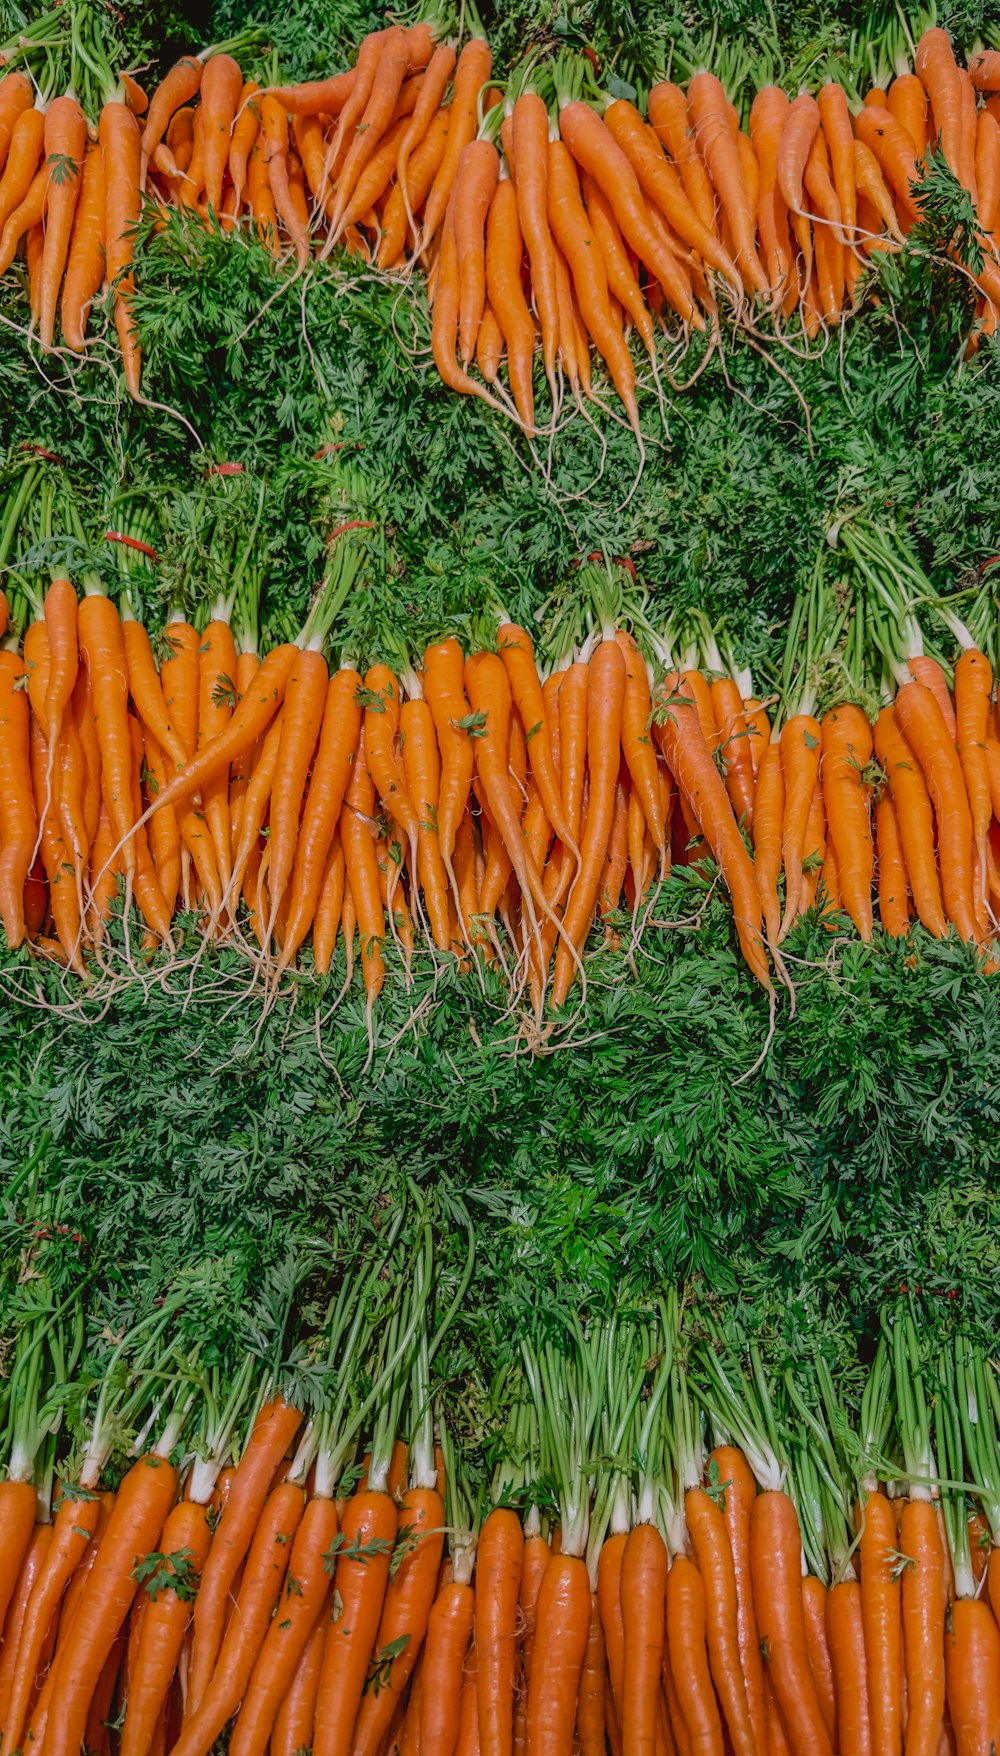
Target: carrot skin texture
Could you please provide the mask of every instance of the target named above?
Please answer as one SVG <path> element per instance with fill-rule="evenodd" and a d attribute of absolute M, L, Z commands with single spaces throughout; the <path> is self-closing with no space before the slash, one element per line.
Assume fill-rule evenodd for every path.
<path fill-rule="evenodd" d="M 438 1594 L 429 1613 L 424 1653 L 425 1684 L 421 1700 L 420 1747 L 421 1756 L 453 1756 L 458 1742 L 462 1677 L 472 1635 L 474 1612 L 474 1593 L 471 1586 L 452 1579 Z"/>
<path fill-rule="evenodd" d="M 856 1579 L 848 1579 L 832 1586 L 827 1596 L 826 1609 L 827 1634 L 836 1696 L 840 1749 L 857 1751 L 857 1756 L 870 1756 L 873 1748 L 868 1706 L 867 1673 L 861 1603 L 861 1588 Z"/>
<path fill-rule="evenodd" d="M 131 297 L 133 286 L 131 267 L 134 247 L 133 234 L 140 215 L 140 166 L 141 146 L 138 125 L 132 112 L 122 103 L 106 103 L 102 108 L 99 125 L 99 138 L 104 157 L 106 204 L 106 279 L 114 289 L 114 319 L 120 345 L 127 388 L 134 399 L 140 396 L 141 352 L 132 316 Z"/>
<path fill-rule="evenodd" d="M 909 1499 L 903 1507 L 899 1528 L 899 1548 L 913 1563 L 902 1570 L 901 1605 L 908 1708 L 905 1743 L 907 1756 L 936 1756 L 945 1711 L 946 1691 L 944 1652 L 945 1618 L 945 1563 L 936 1511 L 929 1500 Z"/>
<path fill-rule="evenodd" d="M 121 1756 L 149 1756 L 153 1749 L 159 1717 L 170 1689 L 191 1615 L 191 1605 L 169 1588 L 144 1605 L 136 1662 L 130 1667 L 126 1716 L 121 1736 Z M 164 1555 L 187 1550 L 192 1567 L 200 1574 L 212 1540 L 207 1506 L 183 1500 L 168 1514 L 161 1540 Z"/>
<path fill-rule="evenodd" d="M 861 1565 L 861 1603 L 868 1682 L 868 1701 L 873 1751 L 890 1753 L 902 1750 L 903 1728 L 902 1680 L 903 1662 L 900 1582 L 894 1575 L 894 1559 L 898 1544 L 895 1516 L 890 1502 L 879 1492 L 868 1494 L 861 1513 L 860 1561 Z"/>
<path fill-rule="evenodd" d="M 989 1606 L 980 1599 L 959 1599 L 950 1606 L 950 1627 L 946 1629 L 944 1644 L 948 1708 L 959 1756 L 991 1756 L 992 1751 L 1000 1747 L 1000 1633 Z"/>

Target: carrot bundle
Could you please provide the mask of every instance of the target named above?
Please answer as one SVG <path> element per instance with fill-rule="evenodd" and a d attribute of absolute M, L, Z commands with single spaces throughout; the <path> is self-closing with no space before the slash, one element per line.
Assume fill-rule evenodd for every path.
<path fill-rule="evenodd" d="M 312 1348 L 311 1385 L 285 1399 L 249 1356 L 234 1372 L 221 1406 L 161 1408 L 155 1388 L 181 1295 L 157 1318 L 104 1341 L 114 1373 L 94 1408 L 93 1427 L 53 1510 L 28 1477 L 33 1458 L 16 1448 L 0 1492 L 0 1710 L 4 1753 L 40 1741 L 74 1752 L 118 1702 L 110 1750 L 132 1756 L 168 1749 L 207 1753 L 222 1732 L 241 1756 L 287 1747 L 363 1752 L 421 1750 L 452 1756 L 471 1735 L 481 1750 L 632 1752 L 695 1748 L 765 1756 L 776 1735 L 790 1752 L 894 1748 L 904 1737 L 930 1751 L 953 1735 L 958 1749 L 988 1751 L 1000 1733 L 992 1458 L 997 1423 L 996 1364 L 959 1332 L 926 1345 L 907 1297 L 886 1309 L 863 1400 L 807 1352 L 794 1382 L 722 1332 L 710 1307 L 682 1317 L 677 1291 L 541 1334 L 523 1318 L 495 1415 L 493 1483 L 473 1480 L 453 1441 L 443 1405 L 428 1396 L 433 1345 L 453 1314 L 434 1294 L 432 1234 L 420 1210 L 425 1242 L 404 1267 L 398 1214 L 381 1244 L 361 1248 Z M 98 1486 L 120 1428 L 160 1420 L 160 1429 L 109 1494 Z M 981 1497 L 990 1559 L 976 1574 L 965 1493 L 948 1484 L 958 1479 Z M 555 1496 L 543 1509 L 531 1502 L 540 1457 L 553 1457 Z M 15 1362 L 31 1358 L 37 1314 L 16 1335 Z M 884 1492 L 874 1456 L 893 1474 L 893 1499 Z M 366 1302 L 389 1291 L 385 1322 Z M 359 1372 L 369 1390 L 359 1405 L 349 1386 Z M 180 1476 L 169 1460 L 193 1451 Z"/>
<path fill-rule="evenodd" d="M 0 140 L 7 149 L 0 182 L 0 261 L 6 266 L 44 218 L 47 232 L 35 279 L 41 345 L 52 347 L 60 285 L 63 340 L 75 353 L 85 350 L 89 307 L 103 283 L 109 288 L 128 389 L 139 395 L 141 348 L 133 307 L 132 236 L 141 196 L 226 231 L 244 228 L 297 271 L 336 248 L 408 277 L 419 263 L 434 312 L 434 358 L 444 383 L 510 415 L 531 439 L 536 429 L 531 363 L 539 345 L 556 415 L 562 395 L 601 400 L 591 378 L 591 354 L 600 359 L 638 437 L 640 428 L 629 336 L 634 327 L 655 365 L 657 330 L 674 340 L 731 321 L 815 334 L 838 326 L 858 301 L 860 278 L 875 252 L 898 249 L 922 216 L 918 191 L 932 130 L 947 165 L 978 207 L 984 258 L 975 275 L 981 327 L 991 333 L 1000 315 L 996 235 L 1000 211 L 1000 133 L 985 100 L 992 88 L 988 53 L 961 69 L 945 31 L 929 28 L 916 46 L 914 66 L 862 104 L 835 81 L 793 94 L 766 85 L 749 106 L 744 128 L 716 74 L 699 70 L 686 90 L 664 79 L 650 89 L 646 116 L 620 96 L 581 97 L 584 73 L 571 56 L 496 88 L 489 44 L 475 35 L 457 51 L 423 22 L 373 31 L 359 46 L 355 67 L 316 82 L 263 86 L 239 65 L 240 41 L 207 49 L 171 67 L 137 122 L 134 82 L 104 66 L 98 115 L 87 116 L 73 98 L 58 98 L 45 114 L 26 103 L 30 87 L 16 68 L 0 78 Z M 102 66 L 102 51 L 90 44 L 88 66 Z M 84 154 L 86 122 L 96 136 Z"/>

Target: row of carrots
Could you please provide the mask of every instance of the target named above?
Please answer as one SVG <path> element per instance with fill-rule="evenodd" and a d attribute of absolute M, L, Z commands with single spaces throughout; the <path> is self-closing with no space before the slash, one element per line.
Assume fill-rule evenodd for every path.
<path fill-rule="evenodd" d="M 590 393 L 592 344 L 638 433 L 635 366 L 627 341 L 634 329 L 657 371 L 656 324 L 664 309 L 687 331 L 714 326 L 721 306 L 750 321 L 755 308 L 781 324 L 797 311 L 810 337 L 851 309 L 865 264 L 874 250 L 897 249 L 921 216 L 918 186 L 933 148 L 977 209 L 982 264 L 974 274 L 984 329 L 992 333 L 1000 310 L 1000 54 L 983 50 L 960 67 L 946 32 L 929 28 L 913 47 L 913 66 L 854 105 L 836 79 L 792 97 L 775 84 L 758 91 L 744 129 L 721 81 L 712 71 L 696 71 L 686 89 L 667 79 L 652 85 L 644 114 L 630 99 L 597 90 L 589 62 L 564 58 L 552 67 L 526 66 L 503 89 L 491 84 L 492 54 L 483 36 L 455 46 L 424 21 L 375 30 L 360 46 L 355 67 L 324 80 L 289 87 L 246 78 L 230 44 L 182 58 L 148 98 L 131 75 L 114 73 L 91 42 L 86 65 L 101 69 L 99 119 L 87 115 L 75 92 L 75 69 L 58 97 L 32 79 L 30 40 L 5 46 L 9 70 L 0 79 L 0 268 L 24 245 L 33 319 L 43 349 L 53 347 L 58 313 L 67 349 L 83 350 L 91 301 L 109 285 L 128 386 L 138 395 L 140 354 L 131 313 L 131 258 L 142 193 L 231 227 L 248 220 L 277 252 L 289 247 L 301 269 L 315 248 L 324 258 L 336 244 L 391 271 L 425 267 L 433 303 L 432 355 L 445 383 L 511 413 L 529 435 L 535 432 L 533 361 L 538 338 L 555 410 L 565 382 L 575 397 Z"/>
<path fill-rule="evenodd" d="M 276 983 L 312 937 L 312 968 L 326 975 L 342 933 L 350 981 L 357 938 L 369 1012 L 383 986 L 390 937 L 408 970 L 419 939 L 431 953 L 496 961 L 537 1012 L 567 1003 L 596 920 L 615 947 L 630 927 L 637 942 L 672 862 L 714 861 L 729 893 L 740 950 L 762 986 L 772 992 L 770 962 L 787 981 L 782 942 L 814 904 L 828 925 L 872 939 L 875 909 L 890 936 L 907 934 L 913 913 L 936 938 L 952 930 L 990 956 L 1000 898 L 1000 738 L 985 631 L 996 621 L 988 582 L 965 612 L 983 641 L 943 603 L 936 612 L 960 651 L 952 672 L 926 645 L 910 606 L 934 596 L 907 544 L 858 518 L 840 521 L 837 585 L 822 575 L 792 613 L 783 678 L 766 700 L 699 617 L 655 627 L 633 591 L 632 568 L 592 556 L 574 575 L 572 608 L 548 635 L 549 662 L 539 665 L 531 635 L 497 607 L 490 640 L 466 655 L 454 635 L 428 645 L 418 667 L 385 635 L 382 658 L 359 670 L 342 645 L 332 673 L 330 640 L 334 622 L 370 559 L 372 520 L 345 516 L 331 535 L 325 578 L 298 634 L 258 656 L 257 619 L 222 597 L 195 624 L 177 609 L 157 634 L 127 583 L 117 604 L 100 572 L 12 568 L 13 620 L 0 654 L 0 918 L 10 950 L 29 942 L 87 977 L 89 956 L 99 959 L 119 885 L 127 923 L 134 902 L 145 926 L 144 952 L 176 951 L 177 914 L 192 915 L 204 941 L 252 935 Z M 10 480 L 14 515 L 52 532 L 45 463 L 20 458 Z M 355 464 L 338 456 L 329 465 L 340 513 L 367 509 Z M 113 529 L 106 539 L 156 558 L 151 545 Z"/>
<path fill-rule="evenodd" d="M 529 1335 L 504 1371 L 508 1417 L 493 1478 L 475 1480 L 431 1389 L 430 1248 L 421 1241 L 411 1280 L 377 1288 L 393 1250 L 359 1264 L 360 1290 L 337 1293 L 311 1371 L 313 1403 L 260 1378 L 252 1357 L 202 1395 L 198 1364 L 171 1340 L 179 1295 L 114 1341 L 81 1452 L 63 1455 L 46 1376 L 63 1341 L 53 1312 L 36 1306 L 14 1338 L 18 1402 L 0 1505 L 0 1748 L 50 1756 L 206 1756 L 227 1728 L 233 1756 L 319 1755 L 526 1756 L 724 1756 L 993 1755 L 1000 1739 L 1000 1556 L 995 1474 L 1000 1406 L 995 1365 L 961 1334 L 923 1336 L 907 1299 L 887 1316 L 859 1411 L 849 1420 L 823 1358 L 771 1379 L 752 1344 L 735 1346 L 712 1321 L 683 1350 L 676 1298 Z"/>

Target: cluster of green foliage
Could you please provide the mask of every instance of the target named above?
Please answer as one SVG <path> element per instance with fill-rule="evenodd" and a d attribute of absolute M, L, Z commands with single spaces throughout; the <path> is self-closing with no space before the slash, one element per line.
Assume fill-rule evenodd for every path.
<path fill-rule="evenodd" d="M 767 1006 L 734 952 L 727 909 L 679 874 L 661 900 L 660 918 L 633 965 L 609 953 L 593 966 L 586 1005 L 569 1040 L 534 1046 L 519 1038 L 499 991 L 457 973 L 386 983 L 371 1057 L 361 1001 L 302 986 L 264 1019 L 243 967 L 223 951 L 205 960 L 192 984 L 184 967 L 85 1004 L 20 959 L 0 962 L 0 1184 L 6 1184 L 40 1140 L 96 1279 L 205 1273 L 221 1308 L 354 1210 L 370 1213 L 401 1177 L 464 1195 L 482 1242 L 468 1314 L 517 1311 L 542 1285 L 580 1302 L 620 1280 L 697 1277 L 757 1323 L 791 1331 L 827 1317 L 866 1335 L 884 1298 L 902 1283 L 952 1297 L 995 1328 L 999 1251 L 1000 992 L 956 943 L 864 947 L 807 924 L 792 945 L 797 1011 L 783 1003 L 766 1059 Z M 1000 548 L 1000 350 L 994 342 L 968 358 L 966 283 L 916 251 L 873 272 L 863 307 L 837 340 L 796 352 L 729 337 L 687 391 L 664 386 L 666 434 L 653 384 L 641 388 L 645 467 L 624 424 L 566 419 L 545 474 L 493 414 L 443 389 L 431 367 L 423 297 L 365 273 L 323 269 L 293 280 L 259 247 L 173 221 L 141 237 L 136 266 L 147 406 L 124 401 L 110 344 L 73 372 L 27 353 L 10 330 L 0 358 L 0 427 L 12 446 L 41 445 L 64 458 L 81 496 L 100 508 L 124 487 L 155 499 L 202 479 L 206 461 L 235 459 L 268 478 L 265 630 L 296 624 L 319 577 L 321 538 L 313 515 L 311 457 L 332 431 L 359 451 L 375 486 L 385 544 L 346 620 L 352 651 L 367 661 L 390 636 L 414 649 L 449 625 L 473 638 L 479 609 L 496 597 L 529 625 L 572 596 L 573 564 L 592 549 L 632 558 L 653 619 L 696 605 L 725 631 L 764 687 L 776 678 L 788 615 L 836 518 L 848 506 L 907 530 L 936 589 L 950 592 Z M 597 0 L 564 9 L 521 0 L 482 11 L 504 65 L 530 41 L 587 40 L 609 67 L 623 41 L 648 73 L 664 63 L 665 9 L 646 0 Z M 363 2 L 218 0 L 210 26 L 216 41 L 251 19 L 262 24 L 290 76 L 342 65 L 371 18 Z M 818 36 L 840 53 L 864 20 L 857 5 L 710 0 L 682 9 L 686 43 L 767 32 L 793 62 Z M 138 54 L 162 63 L 205 26 L 192 6 L 125 8 Z M 939 14 L 966 41 L 991 21 L 989 7 L 963 0 Z M 14 275 L 0 285 L 0 319 L 22 322 Z"/>

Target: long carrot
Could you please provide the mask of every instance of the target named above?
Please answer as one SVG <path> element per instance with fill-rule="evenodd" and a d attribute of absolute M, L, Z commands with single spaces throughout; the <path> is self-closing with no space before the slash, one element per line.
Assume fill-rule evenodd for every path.
<path fill-rule="evenodd" d="M 901 1601 L 907 1701 L 906 1756 L 936 1756 L 942 1728 L 946 1696 L 944 1650 L 945 1614 L 945 1563 L 937 1512 L 930 1499 L 913 1493 L 903 1507 L 899 1528 L 899 1551 L 908 1557 L 909 1564 L 902 1569 Z"/>
<path fill-rule="evenodd" d="M 625 658 L 615 638 L 605 638 L 598 644 L 588 666 L 588 694 L 587 747 L 590 792 L 581 845 L 580 867 L 569 896 L 564 921 L 565 936 L 557 952 L 552 1001 L 556 1008 L 565 1003 L 576 968 L 570 947 L 581 949 L 592 921 L 612 827 L 615 788 L 621 756 L 621 730 L 625 693 Z"/>
<path fill-rule="evenodd" d="M 396 1508 L 390 1495 L 380 1489 L 361 1488 L 352 1497 L 345 1511 L 334 1579 L 336 1613 L 328 1629 L 317 1701 L 313 1748 L 315 1756 L 337 1756 L 350 1746 L 363 1692 L 368 1665 L 379 1626 L 397 1528 Z"/>
<path fill-rule="evenodd" d="M 721 1756 L 724 1748 L 722 1723 L 709 1669 L 707 1646 L 705 1592 L 698 1568 L 687 1555 L 675 1556 L 668 1574 L 666 1596 L 667 1640 L 670 1674 L 689 1739 L 689 1750 L 703 1752 L 705 1756 Z"/>
<path fill-rule="evenodd" d="M 736 1570 L 724 1516 L 716 1500 L 697 1487 L 685 1494 L 685 1513 L 694 1554 L 704 1587 L 708 1656 L 713 1681 L 735 1756 L 754 1756 L 756 1743 L 742 1667 L 738 1628 L 738 1610 Z"/>
<path fill-rule="evenodd" d="M 660 1679 L 666 1636 L 666 1597 L 669 1559 L 663 1537 L 653 1523 L 636 1523 L 623 1546 L 619 1587 L 624 1638 L 623 1705 L 622 1727 L 623 1749 L 631 1756 L 654 1756 L 660 1703 Z"/>
<path fill-rule="evenodd" d="M 536 1609 L 535 1644 L 528 1694 L 526 1725 L 526 1750 L 529 1756 L 556 1756 L 572 1748 L 578 1694 L 590 1631 L 590 1590 L 586 1563 L 578 1556 L 554 1554 L 541 1580 Z"/>
<path fill-rule="evenodd" d="M 166 1556 L 184 1555 L 185 1590 L 167 1585 L 143 1605 L 140 1635 L 134 1659 L 129 1668 L 127 1708 L 121 1735 L 121 1756 L 151 1756 L 159 1718 L 173 1682 L 184 1639 L 191 1620 L 191 1581 L 200 1575 L 211 1544 L 209 1506 L 184 1499 L 168 1515 L 161 1538 L 161 1552 Z"/>
<path fill-rule="evenodd" d="M 487 1516 L 480 1533 L 476 1560 L 475 1633 L 479 1740 L 482 1756 L 512 1756 L 513 1746 L 514 1689 L 519 1590 L 524 1538 L 519 1517 L 508 1509 L 496 1508 Z"/>
<path fill-rule="evenodd" d="M 419 249 L 425 260 L 446 214 L 454 185 L 458 162 L 464 148 L 476 137 L 479 95 L 489 77 L 493 57 L 485 39 L 475 36 L 463 46 L 456 66 L 445 154 L 428 195 L 420 232 Z"/>
<path fill-rule="evenodd" d="M 751 1518 L 751 1567 L 755 1606 L 768 1675 L 776 1695 L 795 1756 L 830 1756 L 831 1745 L 808 1664 L 801 1590 L 801 1537 L 794 1503 L 783 1491 L 765 1491 L 755 1498 Z"/>
<path fill-rule="evenodd" d="M 9 948 L 16 949 L 25 938 L 24 889 L 36 840 L 37 822 L 29 759 L 29 709 L 23 681 L 26 672 L 23 660 L 7 649 L 0 651 L 0 916 Z M 4 1607 L 0 1588 L 0 1606 Z"/>
<path fill-rule="evenodd" d="M 132 113 L 125 104 L 110 102 L 103 105 L 99 123 L 99 137 L 104 159 L 106 202 L 105 250 L 107 281 L 114 290 L 114 315 L 128 389 L 134 399 L 140 396 L 141 353 L 132 315 L 131 296 L 133 286 L 131 267 L 134 248 L 134 233 L 140 215 L 140 165 L 141 147 L 138 125 Z"/>
<path fill-rule="evenodd" d="M 381 1653 L 394 1652 L 405 1638 L 403 1649 L 392 1659 L 387 1678 L 381 1679 L 379 1689 L 366 1692 L 355 1725 L 351 1750 L 358 1756 L 376 1756 L 397 1703 L 402 1699 L 422 1648 L 436 1589 L 446 1521 L 443 1500 L 435 1488 L 411 1487 L 403 1496 L 398 1515 L 398 1539 L 403 1554 L 386 1587 L 374 1648 L 375 1667 Z"/>
<path fill-rule="evenodd" d="M 903 1668 L 901 1602 L 901 1586 L 894 1563 L 898 1542 L 895 1518 L 890 1502 L 879 1492 L 867 1493 L 861 1511 L 860 1559 L 861 1567 L 861 1607 L 867 1668 L 869 1714 L 874 1752 L 902 1749 L 903 1701 Z"/>
<path fill-rule="evenodd" d="M 262 1407 L 240 1462 L 203 1571 L 193 1616 L 194 1633 L 188 1687 L 189 1713 L 196 1713 L 208 1688 L 221 1646 L 227 1599 L 236 1574 L 247 1553 L 275 1471 L 302 1421 L 301 1412 L 277 1397 Z"/>
<path fill-rule="evenodd" d="M 873 753 L 872 731 L 866 715 L 858 708 L 846 703 L 823 715 L 821 734 L 823 800 L 836 859 L 841 900 L 864 941 L 871 939 L 873 918 L 871 893 L 874 865 L 869 807 L 870 787 L 865 775 Z"/>
<path fill-rule="evenodd" d="M 744 283 L 762 295 L 769 291 L 769 282 L 756 251 L 756 218 L 751 206 L 741 162 L 739 148 L 730 124 L 724 88 L 714 74 L 699 71 L 691 80 L 688 92 L 688 102 L 697 145 L 705 160 L 717 194 L 730 226 L 734 247 L 734 259 Z"/>
<path fill-rule="evenodd" d="M 943 898 L 946 913 L 964 940 L 977 938 L 973 896 L 972 859 L 973 825 L 960 759 L 936 700 L 926 686 L 914 681 L 902 683 L 896 694 L 895 713 L 901 730 L 920 764 L 935 811 Z"/>
<path fill-rule="evenodd" d="M 861 1589 L 856 1579 L 852 1578 L 834 1584 L 827 1595 L 826 1623 L 837 1705 L 839 1748 L 856 1751 L 858 1756 L 870 1756 L 873 1748 L 869 1716 L 865 1648 L 861 1604 Z"/>
<path fill-rule="evenodd" d="M 155 1549 L 176 1490 L 176 1473 L 166 1458 L 151 1454 L 139 1459 L 123 1480 L 65 1643 L 61 1643 L 57 1659 L 57 1683 L 53 1690 L 45 1728 L 45 1748 L 57 1756 L 76 1756 L 84 1736 L 90 1704 L 102 1671 L 131 1606 L 138 1586 L 134 1570 L 136 1561 Z"/>

